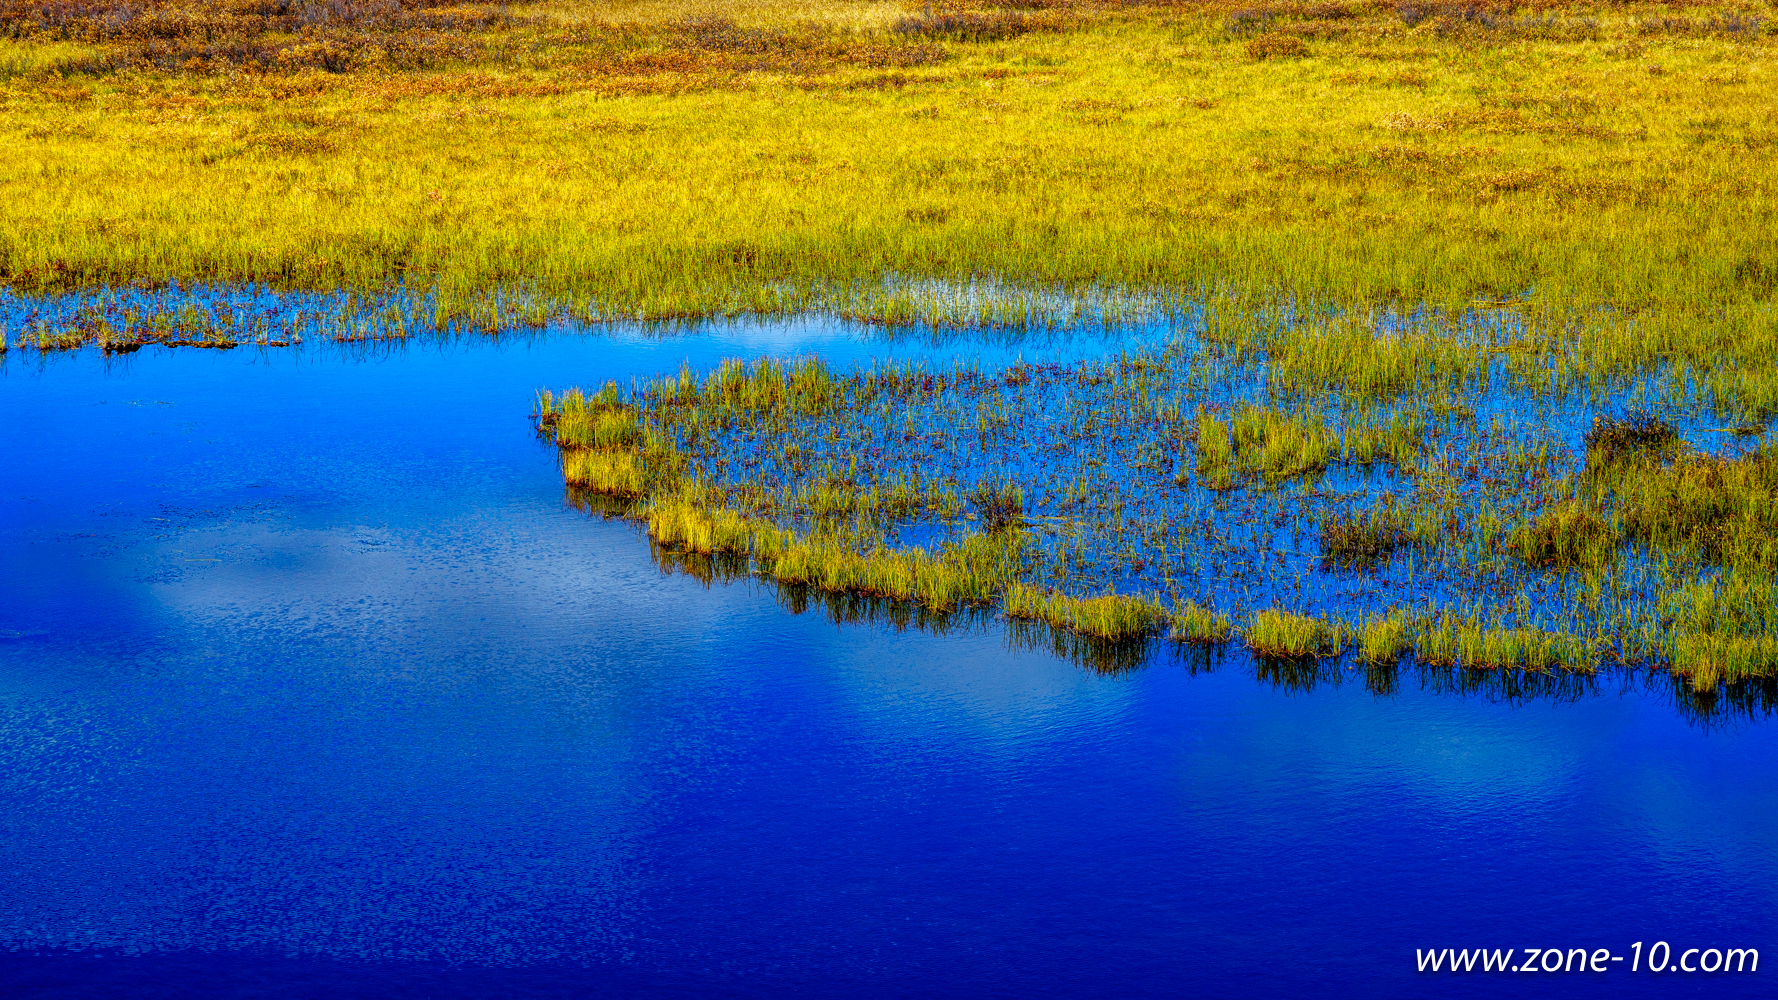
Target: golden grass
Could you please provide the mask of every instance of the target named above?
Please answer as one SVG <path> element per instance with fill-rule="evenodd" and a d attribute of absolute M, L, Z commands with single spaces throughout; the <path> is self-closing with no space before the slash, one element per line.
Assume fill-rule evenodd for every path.
<path fill-rule="evenodd" d="M 1233 631 L 1229 616 L 1204 607 L 1189 599 L 1176 605 L 1169 613 L 1169 637 L 1175 641 L 1199 645 L 1219 644 L 1229 640 Z"/>
<path fill-rule="evenodd" d="M 1258 655 L 1281 659 L 1303 659 L 1337 655 L 1340 651 L 1346 630 L 1339 624 L 1308 616 L 1276 609 L 1266 609 L 1254 614 L 1246 631 L 1246 642 Z"/>
<path fill-rule="evenodd" d="M 1600 657 L 1593 644 L 1585 638 L 1568 633 L 1532 628 L 1486 625 L 1477 618 L 1442 614 L 1418 625 L 1414 632 L 1415 655 L 1421 662 L 1436 666 L 1460 666 L 1472 669 L 1519 669 L 1537 671 L 1559 669 L 1572 672 L 1593 670 Z"/>
<path fill-rule="evenodd" d="M 1161 321 L 1198 334 L 1198 364 L 1250 364 L 1254 402 L 1194 411 L 1193 374 L 1170 382 L 1134 363 L 1112 432 L 1151 412 L 1168 430 L 1165 483 L 1190 485 L 1173 463 L 1194 446 L 1198 481 L 1228 503 L 1241 486 L 1308 496 L 1338 460 L 1411 480 L 1411 503 L 1322 539 L 1337 565 L 1376 569 L 1405 541 L 1437 571 L 1523 581 L 1527 562 L 1592 624 L 1565 635 L 1473 611 L 1339 623 L 1263 609 L 1244 628 L 1249 645 L 1271 656 L 1320 656 L 1354 636 L 1368 661 L 1412 647 L 1424 662 L 1531 669 L 1591 669 L 1607 631 L 1701 685 L 1777 671 L 1761 606 L 1778 564 L 1778 477 L 1766 456 L 1701 455 L 1647 423 L 1596 428 L 1584 468 L 1557 476 L 1548 447 L 1470 437 L 1470 455 L 1447 448 L 1459 401 L 1505 386 L 1544 401 L 1591 402 L 1633 389 L 1759 428 L 1778 410 L 1778 131 L 1770 11 L 1754 3 L 1541 4 L 1529 12 L 1365 3 L 737 3 L 337 4 L 339 18 L 301 23 L 299 7 L 234 0 L 149 0 L 99 16 L 81 0 L 0 3 L 0 281 L 16 293 L 90 292 L 75 318 L 0 329 L 0 349 L 287 343 L 291 334 L 166 297 L 146 313 L 97 286 L 237 281 L 342 294 L 329 336 L 395 340 L 429 329 L 814 310 L 890 323 L 1046 325 Z M 1098 470 L 1052 495 L 1014 482 L 856 476 L 856 462 L 816 466 L 796 422 L 836 420 L 849 391 L 821 364 L 771 361 L 661 381 L 642 404 L 615 389 L 539 401 L 569 484 L 633 506 L 660 545 L 691 554 L 736 556 L 775 580 L 941 608 L 1001 601 L 1088 636 L 1171 630 L 1197 642 L 1231 635 L 1227 619 L 1189 603 L 1167 612 L 1146 596 L 1068 599 L 1028 580 L 1034 512 L 1051 501 L 1104 514 L 1131 566 L 1155 555 Z M 794 494 L 764 479 L 713 486 L 699 466 L 737 426 L 772 442 L 772 471 L 800 477 Z M 882 522 L 974 519 L 979 530 L 922 549 L 880 545 Z M 987 406 L 937 437 L 982 447 L 1013 432 Z"/>
<path fill-rule="evenodd" d="M 1360 660 L 1367 665 L 1383 667 L 1396 664 L 1403 653 L 1410 649 L 1412 645 L 1410 634 L 1411 625 L 1404 611 L 1397 611 L 1388 615 L 1372 616 L 1363 621 L 1356 631 L 1356 636 Z"/>
<path fill-rule="evenodd" d="M 1161 630 L 1169 621 L 1168 614 L 1159 604 L 1148 598 L 1110 594 L 1088 598 L 1078 598 L 1054 591 L 1047 591 L 1025 584 L 1015 583 L 1005 594 L 1005 612 L 1011 618 L 1041 620 L 1053 626 L 1101 640 L 1119 641 L 1150 636 Z"/>
<path fill-rule="evenodd" d="M 253 280 L 303 288 L 381 291 L 397 280 L 438 293 L 436 320 L 487 314 L 495 287 L 535 296 L 503 320 L 530 321 L 557 309 L 591 317 L 817 309 L 897 320 L 1030 317 L 1053 285 L 1211 290 L 1356 303 L 1525 299 L 1535 339 L 1605 338 L 1589 362 L 1634 366 L 1672 355 L 1717 372 L 1771 352 L 1774 239 L 1769 35 L 1710 26 L 1734 6 L 1545 6 L 1546 20 L 1409 24 L 1392 8 L 1360 4 L 1269 7 L 1259 59 L 1236 4 L 1056 5 L 1029 11 L 938 4 L 938 15 L 1030 20 L 1020 32 L 988 43 L 921 27 L 922 8 L 885 4 L 554 4 L 514 7 L 515 22 L 425 32 L 438 52 L 403 68 L 404 36 L 357 26 L 337 44 L 386 56 L 323 66 L 275 34 L 264 65 L 189 64 L 113 73 L 89 61 L 135 42 L 33 35 L 0 43 L 0 123 L 9 154 L 0 164 L 0 278 L 22 290 L 147 280 Z M 1279 362 L 1314 378 L 1385 396 L 1449 377 L 1410 337 L 1355 335 L 1378 361 L 1363 379 L 1318 366 L 1331 333 L 1274 346 Z M 1011 281 L 1001 293 L 959 301 L 905 282 L 982 274 Z M 1614 321 L 1575 329 L 1570 311 L 1603 304 L 1645 310 L 1633 339 Z M 1724 378 L 1723 391 L 1778 399 L 1778 381 Z"/>
<path fill-rule="evenodd" d="M 933 371 L 916 364 L 836 373 L 817 360 L 761 361 L 585 393 L 539 394 L 538 429 L 560 445 L 565 478 L 575 487 L 625 499 L 658 543 L 680 553 L 733 556 L 765 577 L 830 593 L 892 599 L 938 612 L 1000 604 L 1008 614 L 1093 640 L 1126 640 L 1167 631 L 1180 641 L 1218 643 L 1236 634 L 1227 616 L 1176 596 L 1170 609 L 1152 594 L 1179 593 L 1181 580 L 1221 601 L 1233 596 L 1248 646 L 1267 657 L 1332 657 L 1351 644 L 1366 665 L 1386 668 L 1408 650 L 1419 663 L 1474 671 L 1591 672 L 1605 659 L 1665 666 L 1702 691 L 1771 674 L 1766 638 L 1778 633 L 1778 478 L 1764 449 L 1709 456 L 1648 421 L 1594 429 L 1584 464 L 1550 450 L 1548 439 L 1479 426 L 1465 406 L 1434 396 L 1388 418 L 1346 419 L 1347 447 L 1335 447 L 1326 418 L 1239 405 L 1229 420 L 1203 409 L 1195 422 L 1203 499 L 1182 498 L 1170 450 L 1193 436 L 1177 399 L 1206 378 L 1203 358 L 1136 354 L 1074 365 Z M 1377 572 L 1386 610 L 1352 621 L 1267 608 L 1283 581 L 1263 579 L 1305 555 L 1301 525 L 1319 523 L 1319 557 L 1309 570 Z M 1367 454 L 1350 443 L 1365 427 L 1419 456 L 1388 475 L 1397 483 L 1374 504 L 1347 493 L 1333 513 L 1315 516 L 1336 495 L 1312 483 L 1281 490 L 1267 469 L 1300 469 L 1301 462 L 1267 463 L 1268 451 L 1300 456 L 1307 440 L 1353 475 Z M 1415 571 L 1453 589 L 1418 607 Z M 1217 463 L 1249 489 L 1223 491 L 1202 470 Z M 920 546 L 893 542 L 907 530 L 930 541 Z M 1197 547 L 1208 542 L 1211 558 L 1233 567 L 1206 566 Z M 983 451 L 991 453 L 999 471 L 981 476 Z M 1066 442 L 1026 439 L 1040 426 Z"/>

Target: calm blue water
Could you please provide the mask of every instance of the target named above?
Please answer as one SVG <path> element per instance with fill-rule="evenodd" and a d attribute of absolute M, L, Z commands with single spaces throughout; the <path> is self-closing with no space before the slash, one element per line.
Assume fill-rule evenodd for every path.
<path fill-rule="evenodd" d="M 1660 688 L 1608 677 L 1570 697 L 1521 700 L 1431 691 L 1409 670 L 1394 695 L 1374 696 L 1355 674 L 1301 691 L 1266 680 L 1238 649 L 1206 664 L 1160 648 L 1141 670 L 1105 677 L 986 625 L 941 635 L 790 613 L 771 588 L 662 574 L 633 525 L 591 517 L 567 504 L 552 451 L 533 440 L 526 416 L 534 390 L 763 353 L 820 352 L 845 362 L 909 351 L 820 324 L 715 329 L 672 339 L 563 335 L 531 342 L 414 346 L 383 354 L 146 349 L 126 359 L 10 357 L 0 380 L 0 997 L 293 997 L 671 995 L 1092 996 L 1769 995 L 1778 952 L 1778 726 L 1757 717 L 1701 726 Z M 1755 975 L 1651 974 L 1415 974 L 1415 948 L 1609 948 L 1665 939 L 1677 947 L 1760 947 Z"/>

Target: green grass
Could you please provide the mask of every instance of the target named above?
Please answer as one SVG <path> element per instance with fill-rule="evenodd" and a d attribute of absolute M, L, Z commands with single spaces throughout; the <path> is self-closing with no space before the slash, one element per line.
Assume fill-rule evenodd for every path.
<path fill-rule="evenodd" d="M 1599 657 L 1596 647 L 1586 638 L 1569 633 L 1534 628 L 1491 626 L 1472 616 L 1440 615 L 1414 628 L 1414 651 L 1420 662 L 1435 666 L 1458 666 L 1474 669 L 1518 669 L 1536 671 L 1558 669 L 1570 672 L 1590 671 L 1596 667 Z"/>
<path fill-rule="evenodd" d="M 1411 531 L 1408 515 L 1392 507 L 1386 507 L 1357 516 L 1330 517 L 1322 522 L 1320 533 L 1321 564 L 1324 568 L 1373 571 L 1386 564 L 1395 550 L 1409 540 Z"/>
<path fill-rule="evenodd" d="M 1412 647 L 1411 625 L 1404 611 L 1397 611 L 1391 614 L 1370 617 L 1363 621 L 1356 631 L 1356 640 L 1360 661 L 1373 667 L 1387 667 L 1399 662 L 1401 655 Z"/>
<path fill-rule="evenodd" d="M 1597 565 L 1610 558 L 1619 540 L 1618 531 L 1590 506 L 1578 501 L 1571 501 L 1546 509 L 1512 530 L 1506 540 L 1507 547 L 1532 565 L 1543 567 L 1561 567 L 1581 565 Z"/>
<path fill-rule="evenodd" d="M 538 398 L 538 431 L 558 444 L 570 486 L 620 499 L 667 551 L 730 560 L 781 584 L 910 604 L 939 613 L 1000 605 L 1011 619 L 1035 620 L 1082 639 L 1120 641 L 1167 632 L 1183 642 L 1220 643 L 1238 634 L 1229 617 L 1198 602 L 1214 601 L 1247 620 L 1238 633 L 1256 653 L 1282 659 L 1334 656 L 1350 645 L 1368 666 L 1385 668 L 1410 651 L 1419 664 L 1468 670 L 1590 673 L 1607 659 L 1667 668 L 1701 692 L 1772 675 L 1778 557 L 1778 481 L 1764 450 L 1744 443 L 1740 455 L 1710 455 L 1645 421 L 1595 426 L 1582 457 L 1551 445 L 1537 412 L 1509 425 L 1480 424 L 1461 396 L 1339 403 L 1339 412 L 1292 414 L 1247 403 L 1183 420 L 1182 397 L 1246 384 L 1259 360 L 1227 363 L 1183 353 L 1131 354 L 1068 366 L 930 369 L 918 364 L 839 372 L 813 360 L 724 363 L 709 371 Z M 1383 608 L 1361 612 L 1323 596 L 1288 614 L 1293 559 L 1301 595 L 1305 571 L 1371 573 Z M 1370 428 L 1414 445 L 1417 458 L 1379 471 L 1362 452 L 1335 444 L 1329 427 Z M 1272 481 L 1267 452 L 1302 455 L 1305 440 L 1326 446 L 1324 476 Z M 1176 475 L 1180 447 L 1196 436 L 1200 474 L 1196 487 Z M 1202 470 L 1219 462 L 1233 480 L 1221 486 Z M 1318 477 L 1363 487 L 1346 494 Z"/>
<path fill-rule="evenodd" d="M 1228 421 L 1202 409 L 1198 416 L 1198 471 L 1205 484 L 1213 489 L 1229 490 L 1242 481 L 1254 479 L 1269 485 L 1321 472 L 1337 453 L 1337 443 L 1332 431 L 1315 415 L 1290 416 L 1270 408 L 1242 404 Z"/>

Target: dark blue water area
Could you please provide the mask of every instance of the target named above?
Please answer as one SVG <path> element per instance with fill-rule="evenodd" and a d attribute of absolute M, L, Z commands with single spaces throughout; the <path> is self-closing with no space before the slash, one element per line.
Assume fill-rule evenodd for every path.
<path fill-rule="evenodd" d="M 1355 673 L 1301 691 L 1267 681 L 1237 647 L 1207 659 L 1160 647 L 1141 669 L 1106 676 L 982 623 L 942 633 L 798 613 L 762 582 L 706 583 L 659 569 L 636 526 L 576 510 L 527 419 L 534 391 L 767 353 L 821 353 L 847 363 L 918 349 L 826 323 L 696 329 L 674 337 L 563 333 L 528 341 L 430 344 L 373 352 L 145 349 L 126 358 L 11 356 L 0 379 L 0 997 L 959 996 L 1768 996 L 1778 954 L 1778 728 L 1757 717 L 1702 727 L 1656 685 L 1605 677 L 1565 698 L 1441 694 L 1407 671 L 1394 694 L 1373 695 Z M 1607 948 L 1626 959 L 1605 973 L 1416 973 L 1416 948 Z M 1627 971 L 1634 942 L 1761 949 L 1763 968 L 1747 975 Z M 952 345 L 941 351 L 1034 357 L 1076 347 Z"/>

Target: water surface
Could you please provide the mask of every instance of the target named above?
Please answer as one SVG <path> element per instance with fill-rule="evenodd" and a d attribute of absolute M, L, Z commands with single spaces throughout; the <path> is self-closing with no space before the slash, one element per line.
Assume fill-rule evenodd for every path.
<path fill-rule="evenodd" d="M 923 350 L 832 323 L 715 326 L 664 338 L 621 331 L 357 350 L 145 350 L 107 362 L 95 352 L 9 358 L 0 376 L 0 883 L 0 996 L 562 996 L 598 991 L 734 995 L 1090 996 L 1764 994 L 1770 975 L 1415 975 L 1415 948 L 1474 947 L 1756 947 L 1778 964 L 1778 737 L 1762 717 L 1699 723 L 1658 684 L 1614 676 L 1542 697 L 1447 693 L 1411 670 L 1383 697 L 1337 667 L 1306 690 L 1262 673 L 1237 649 L 1203 659 L 1158 646 L 1139 669 L 1106 676 L 983 622 L 941 634 L 879 622 L 840 625 L 758 583 L 711 584 L 659 570 L 635 526 L 575 510 L 526 417 L 533 391 L 769 353 L 819 353 L 847 363 Z M 928 354 L 1028 358 L 1104 348 L 1079 342 L 985 346 L 959 340 Z"/>

